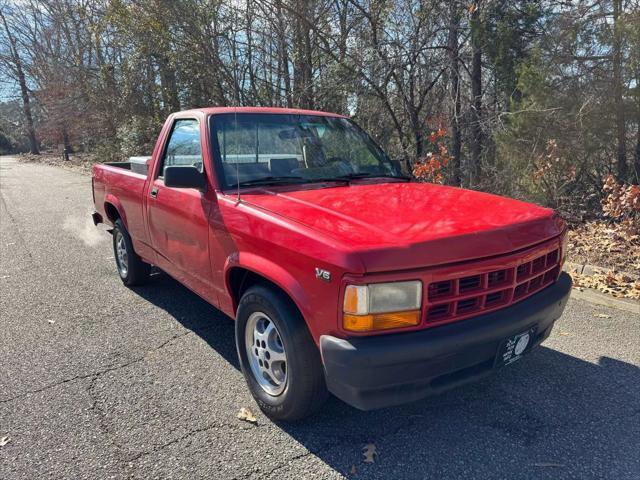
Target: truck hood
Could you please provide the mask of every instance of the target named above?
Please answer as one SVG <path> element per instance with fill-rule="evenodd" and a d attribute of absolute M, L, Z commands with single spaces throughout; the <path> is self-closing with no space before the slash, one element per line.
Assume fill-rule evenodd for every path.
<path fill-rule="evenodd" d="M 538 243 L 559 235 L 564 227 L 562 220 L 550 209 L 511 199 L 475 191 L 424 183 L 391 182 L 387 183 L 356 183 L 346 186 L 295 189 L 276 187 L 243 193 L 243 202 L 306 226 L 319 233 L 330 237 L 348 253 L 359 255 L 366 272 L 375 272 L 433 266 L 509 253 Z"/>

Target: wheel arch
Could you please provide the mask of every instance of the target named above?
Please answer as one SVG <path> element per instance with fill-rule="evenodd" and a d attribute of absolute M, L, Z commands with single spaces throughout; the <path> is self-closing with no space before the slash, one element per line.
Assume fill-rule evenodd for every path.
<path fill-rule="evenodd" d="M 121 204 L 117 198 L 112 195 L 108 195 L 105 199 L 104 206 L 104 210 L 107 218 L 113 226 L 116 220 L 121 219 L 126 229 L 128 229 L 128 225 L 125 212 Z"/>
<path fill-rule="evenodd" d="M 228 259 L 225 269 L 225 287 L 232 301 L 234 314 L 236 313 L 238 305 L 243 293 L 252 286 L 261 283 L 265 283 L 280 291 L 290 299 L 304 318 L 308 328 L 312 329 L 309 320 L 309 313 L 308 309 L 309 301 L 307 294 L 296 278 L 283 268 L 267 259 L 254 254 L 241 253 L 236 260 Z"/>

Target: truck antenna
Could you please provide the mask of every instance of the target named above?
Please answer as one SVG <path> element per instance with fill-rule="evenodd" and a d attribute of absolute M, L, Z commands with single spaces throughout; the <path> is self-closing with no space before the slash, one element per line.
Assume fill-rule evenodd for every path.
<path fill-rule="evenodd" d="M 238 152 L 239 152 L 237 143 L 238 141 L 238 134 L 237 111 L 237 104 L 234 108 L 234 137 L 235 147 L 234 149 L 236 153 L 235 158 L 236 182 L 237 192 L 236 205 L 241 202 L 240 190 L 239 173 L 239 156 Z"/>
<path fill-rule="evenodd" d="M 240 103 L 238 79 L 238 64 L 237 53 L 234 49 L 233 55 L 234 73 L 233 72 L 235 104 L 234 109 L 234 129 L 235 157 L 236 183 L 237 191 L 236 206 L 241 202 L 239 175 L 239 160 L 238 131 L 237 110 Z M 234 15 L 237 13 L 234 8 Z"/>

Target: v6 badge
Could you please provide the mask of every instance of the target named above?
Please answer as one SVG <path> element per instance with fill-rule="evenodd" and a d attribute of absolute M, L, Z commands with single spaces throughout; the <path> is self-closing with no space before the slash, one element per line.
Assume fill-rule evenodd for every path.
<path fill-rule="evenodd" d="M 316 278 L 324 281 L 329 282 L 331 281 L 331 274 L 329 271 L 316 267 L 315 270 Z"/>

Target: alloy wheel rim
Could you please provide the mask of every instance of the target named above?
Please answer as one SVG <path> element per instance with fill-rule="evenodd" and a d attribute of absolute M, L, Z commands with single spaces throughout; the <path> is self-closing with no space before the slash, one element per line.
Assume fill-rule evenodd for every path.
<path fill-rule="evenodd" d="M 287 383 L 288 373 L 286 352 L 279 332 L 274 322 L 263 312 L 253 312 L 247 321 L 245 332 L 245 346 L 248 360 L 253 377 L 263 390 L 270 395 L 277 396 L 283 392 Z"/>
<path fill-rule="evenodd" d="M 128 272 L 128 255 L 125 241 L 124 237 L 121 232 L 118 231 L 116 234 L 116 255 L 118 268 L 119 272 L 122 277 L 126 277 Z"/>

